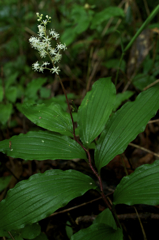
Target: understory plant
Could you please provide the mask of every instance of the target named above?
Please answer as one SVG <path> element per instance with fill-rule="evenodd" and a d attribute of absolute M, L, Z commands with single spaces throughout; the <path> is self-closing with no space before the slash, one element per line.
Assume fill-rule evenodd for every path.
<path fill-rule="evenodd" d="M 13 239 L 35 239 L 40 233 L 38 222 L 47 217 L 60 208 L 66 206 L 68 202 L 92 189 L 98 191 L 101 195 L 106 206 L 106 209 L 98 215 L 91 226 L 76 233 L 71 236 L 71 240 L 90 240 L 103 239 L 118 240 L 123 239 L 123 231 L 115 210 L 115 206 L 119 204 L 125 204 L 129 205 L 140 204 L 156 205 L 159 204 L 159 161 L 157 160 L 152 164 L 145 164 L 138 168 L 131 174 L 123 178 L 113 193 L 113 202 L 104 194 L 101 174 L 101 168 L 105 166 L 117 155 L 122 154 L 130 142 L 135 139 L 140 132 L 143 132 L 149 120 L 154 117 L 159 107 L 159 84 L 158 84 L 139 94 L 134 102 L 128 102 L 115 112 L 113 110 L 116 103 L 116 93 L 115 86 L 111 81 L 111 77 L 103 78 L 98 79 L 93 85 L 91 91 L 87 92 L 78 110 L 76 119 L 72 113 L 65 89 L 59 75 L 60 70 L 58 64 L 61 58 L 61 51 L 67 49 L 65 45 L 58 42 L 59 34 L 53 30 L 47 32 L 46 27 L 51 18 L 48 15 L 44 21 L 42 15 L 37 14 L 39 23 L 38 27 L 39 31 L 37 37 L 31 37 L 29 41 L 33 47 L 38 51 L 42 59 L 47 57 L 51 62 L 33 63 L 33 70 L 40 72 L 47 70 L 57 75 L 66 98 L 69 112 L 64 111 L 60 105 L 54 102 L 30 105 L 30 103 L 17 104 L 17 108 L 29 119 L 44 130 L 34 131 L 30 131 L 26 134 L 21 134 L 10 138 L 0 142 L 0 151 L 13 158 L 20 158 L 26 160 L 44 160 L 49 159 L 53 160 L 60 159 L 64 160 L 83 159 L 87 162 L 90 168 L 98 181 L 98 186 L 90 176 L 75 170 L 68 170 L 64 171 L 57 169 L 49 170 L 44 173 L 35 174 L 28 179 L 20 182 L 12 189 L 8 191 L 7 196 L 0 204 L 0 236 L 10 237 Z M 159 5 L 150 16 L 148 21 L 139 30 L 132 40 L 123 51 L 122 59 L 126 50 L 127 50 L 146 25 L 158 11 Z M 90 154 L 90 149 L 94 149 L 94 162 Z M 45 240 L 44 236 L 40 238 Z"/>

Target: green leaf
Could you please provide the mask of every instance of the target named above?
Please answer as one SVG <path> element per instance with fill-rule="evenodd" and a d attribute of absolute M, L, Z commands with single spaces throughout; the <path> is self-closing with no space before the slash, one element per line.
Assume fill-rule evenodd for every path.
<path fill-rule="evenodd" d="M 97 224 L 93 224 L 89 227 L 85 229 L 83 229 L 78 232 L 71 237 L 71 240 L 97 240 L 101 239 L 112 240 L 123 240 L 123 237 L 122 230 L 118 228 L 119 229 L 115 230 L 109 226 L 105 224 L 101 223 L 95 223 Z"/>
<path fill-rule="evenodd" d="M 40 234 L 41 230 L 41 228 L 39 224 L 37 223 L 33 223 L 35 224 L 25 226 L 21 231 L 20 229 L 21 237 L 27 239 L 32 239 L 36 237 Z"/>
<path fill-rule="evenodd" d="M 7 176 L 5 177 L 1 177 L 0 180 L 0 192 L 6 188 L 9 183 L 11 179 L 11 176 Z"/>
<path fill-rule="evenodd" d="M 0 237 L 8 237 L 9 239 L 10 236 L 7 231 L 0 229 Z"/>
<path fill-rule="evenodd" d="M 23 228 L 10 231 L 11 235 L 15 238 L 13 239 L 20 239 L 20 240 L 24 238 L 27 239 L 35 239 L 38 235 L 39 237 L 41 232 L 41 228 L 39 224 L 40 223 L 34 223 L 31 225 L 27 225 Z M 0 236 L 6 236 L 10 238 L 10 234 L 9 236 L 8 231 L 0 230 Z"/>
<path fill-rule="evenodd" d="M 97 216 L 93 223 L 94 224 L 99 223 L 103 223 L 111 227 L 116 230 L 117 230 L 117 226 L 113 216 L 110 210 L 109 209 L 108 207 L 107 209 L 106 209 Z"/>
<path fill-rule="evenodd" d="M 73 132 L 72 122 L 71 119 L 70 114 L 64 111 L 59 104 L 53 102 L 50 104 L 42 104 L 32 105 L 25 103 L 27 104 L 18 104 L 16 105 L 19 111 L 20 111 L 30 120 L 35 124 L 48 130 L 61 133 L 61 134 L 69 136 L 73 136 L 72 132 Z"/>
<path fill-rule="evenodd" d="M 70 239 L 73 234 L 73 230 L 71 226 L 71 223 L 68 221 L 65 223 L 67 224 L 65 229 L 66 231 L 67 237 Z M 68 226 L 69 224 L 70 226 Z"/>
<path fill-rule="evenodd" d="M 9 88 L 9 86 L 16 83 L 16 80 L 19 74 L 19 72 L 15 71 L 17 72 L 12 73 L 8 76 L 5 77 L 7 77 L 5 83 L 5 89 Z M 7 66 L 8 69 L 10 66 Z"/>
<path fill-rule="evenodd" d="M 159 84 L 156 84 L 155 86 L 139 94 L 135 101 L 126 103 L 124 106 L 111 116 L 105 129 L 102 133 L 98 141 L 95 152 L 95 163 L 99 172 L 102 167 L 106 165 L 117 155 L 123 153 L 129 143 L 136 138 L 139 133 L 144 131 L 145 127 L 148 122 L 156 113 L 159 107 Z"/>
<path fill-rule="evenodd" d="M 26 134 L 21 134 L 17 136 L 14 136 L 11 138 L 0 142 L 0 151 L 14 158 L 21 158 L 25 160 L 44 160 L 48 159 L 52 160 L 59 159 L 63 159 L 68 160 L 76 158 L 87 159 L 85 151 L 82 148 L 79 144 L 72 139 L 66 136 L 62 136 L 55 133 L 50 133 L 46 131 L 42 131 L 34 132 L 31 131 Z"/>
<path fill-rule="evenodd" d="M 66 46 L 70 45 L 75 39 L 77 35 L 77 34 L 73 29 L 72 27 L 68 27 L 70 28 L 66 28 L 64 32 L 61 36 L 61 42 L 65 42 Z"/>
<path fill-rule="evenodd" d="M 142 90 L 147 86 L 155 81 L 156 79 L 153 75 L 149 76 L 150 75 L 146 75 L 143 73 L 139 73 L 141 74 L 137 74 L 133 79 L 133 82 L 134 86 L 140 90 Z"/>
<path fill-rule="evenodd" d="M 12 112 L 12 104 L 10 103 L 5 104 L 1 103 L 0 104 L 0 123 L 4 124 L 3 125 L 8 121 L 10 116 Z"/>
<path fill-rule="evenodd" d="M 124 17 L 125 14 L 124 13 L 123 9 L 122 9 L 118 7 L 109 7 L 105 9 L 104 10 L 99 12 L 98 14 L 97 12 L 93 18 L 92 25 L 91 24 L 91 29 L 95 29 L 98 25 L 102 24 L 104 21 L 108 20 L 113 17 Z"/>
<path fill-rule="evenodd" d="M 17 95 L 17 88 L 13 86 L 11 86 L 5 90 L 5 95 L 7 99 L 8 100 L 13 103 L 16 101 Z"/>
<path fill-rule="evenodd" d="M 137 168 L 133 173 L 128 176 L 124 177 L 118 185 L 114 193 L 114 204 L 125 204 L 130 205 L 139 204 L 158 205 L 159 203 L 159 160 L 157 160 L 152 164 L 145 164 Z"/>
<path fill-rule="evenodd" d="M 111 78 L 101 78 L 93 84 L 92 89 L 90 92 L 88 92 L 82 102 L 81 106 L 79 107 L 78 114 L 78 119 L 79 135 L 83 143 L 88 144 L 90 144 L 102 131 L 111 113 L 114 106 L 115 96 L 115 88 L 112 82 L 111 83 Z"/>
<path fill-rule="evenodd" d="M 25 91 L 25 96 L 29 98 L 30 99 L 36 99 L 37 97 L 37 92 L 41 87 L 47 80 L 46 78 L 38 78 L 33 80 L 27 84 L 27 87 Z"/>
<path fill-rule="evenodd" d="M 130 98 L 134 93 L 135 92 L 129 91 L 125 91 L 125 92 L 117 94 L 116 97 L 116 99 L 114 105 L 113 111 L 114 111 L 120 106 L 122 102 Z"/>
<path fill-rule="evenodd" d="M 65 206 L 71 200 L 82 195 L 87 191 L 91 189 L 96 189 L 96 185 L 90 177 L 80 172 L 73 170 L 64 171 L 55 169 L 57 170 L 49 170 L 44 173 L 35 174 L 27 180 L 22 181 L 17 184 L 14 188 L 8 191 L 6 199 L 0 203 L 0 211 L 1 215 L 0 220 L 0 229 L 10 231 L 13 229 L 18 229 L 24 227 L 25 225 L 34 223 L 49 216 L 55 211 L 60 208 Z"/>
<path fill-rule="evenodd" d="M 51 89 L 45 88 L 43 86 L 40 90 L 40 94 L 41 98 L 45 98 L 46 99 L 50 97 L 51 93 Z"/>

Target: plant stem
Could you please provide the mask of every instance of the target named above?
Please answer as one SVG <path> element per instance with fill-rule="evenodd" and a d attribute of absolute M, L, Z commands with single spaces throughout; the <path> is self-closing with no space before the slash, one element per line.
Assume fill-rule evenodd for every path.
<path fill-rule="evenodd" d="M 118 227 L 121 228 L 121 226 L 118 218 L 116 214 L 115 210 L 110 203 L 106 197 L 104 193 L 102 182 L 102 180 L 100 174 L 98 174 L 98 173 L 95 169 L 92 164 L 92 162 L 89 150 L 84 147 L 75 134 L 75 126 L 71 110 L 70 106 L 66 92 L 66 91 L 62 82 L 61 78 L 58 75 L 59 80 L 65 96 L 68 107 L 72 122 L 73 128 L 73 133 L 74 139 L 84 150 L 87 153 L 89 165 L 92 171 L 95 175 L 97 178 L 98 179 L 101 193 L 101 195 L 107 207 L 109 208 L 113 215 L 115 220 Z"/>
<path fill-rule="evenodd" d="M 63 91 L 65 96 L 69 111 L 70 114 L 73 127 L 73 131 L 74 139 L 76 140 L 75 130 L 75 126 L 73 118 L 72 113 L 68 99 L 67 94 L 61 79 L 59 76 L 58 74 L 58 77 Z"/>

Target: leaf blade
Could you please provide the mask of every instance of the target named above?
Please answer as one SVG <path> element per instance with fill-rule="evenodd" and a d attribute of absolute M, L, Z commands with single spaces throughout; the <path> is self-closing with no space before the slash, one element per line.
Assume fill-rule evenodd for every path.
<path fill-rule="evenodd" d="M 52 102 L 51 104 L 39 104 L 35 105 L 25 104 L 18 104 L 16 105 L 19 111 L 20 111 L 31 121 L 35 124 L 45 129 L 63 134 L 69 136 L 73 136 L 72 131 L 73 133 L 73 129 L 70 115 L 62 109 L 60 105 L 56 103 Z"/>
<path fill-rule="evenodd" d="M 107 124 L 105 129 L 102 133 L 98 141 L 95 151 L 95 163 L 99 171 L 102 167 L 106 165 L 117 155 L 123 153 L 129 143 L 134 140 L 137 135 L 145 129 L 146 125 L 151 118 L 155 115 L 159 107 L 159 84 L 155 84 L 157 85 L 139 94 L 135 101 L 126 103 L 124 106 L 111 116 Z"/>
<path fill-rule="evenodd" d="M 101 223 L 95 223 L 97 224 L 93 224 L 89 227 L 85 229 L 83 229 L 76 233 L 71 237 L 71 240 L 97 240 L 101 239 L 114 240 L 123 240 L 123 237 L 122 230 L 118 228 L 119 229 L 115 230 L 109 226 L 105 224 Z"/>
<path fill-rule="evenodd" d="M 103 130 L 106 123 L 112 111 L 114 105 L 113 104 L 115 100 L 115 88 L 112 82 L 111 83 L 111 78 L 101 78 L 93 84 L 92 89 L 90 92 L 88 92 L 82 102 L 81 106 L 79 107 L 78 114 L 78 119 L 79 135 L 83 143 L 84 143 L 89 145 L 101 132 Z"/>
<path fill-rule="evenodd" d="M 14 136 L 11 138 L 0 142 L 0 151 L 14 158 L 21 158 L 25 160 L 44 160 L 48 159 L 52 160 L 61 159 L 70 160 L 76 158 L 87 159 L 85 151 L 83 150 L 81 146 L 72 139 L 66 136 L 62 136 L 58 134 L 54 133 L 50 133 L 46 131 L 42 131 L 34 132 L 31 131 L 26 134 L 21 134 L 17 136 Z"/>
<path fill-rule="evenodd" d="M 90 177 L 84 174 L 74 170 L 68 170 L 64 172 L 61 170 L 55 169 L 57 170 L 49 170 L 44 173 L 35 174 L 27 180 L 24 180 L 20 182 L 12 189 L 8 192 L 6 199 L 1 202 L 0 205 L 1 218 L 0 219 L 0 229 L 9 231 L 14 229 L 18 229 L 22 228 L 26 225 L 34 223 L 50 215 L 59 208 L 64 206 L 70 201 L 76 197 L 80 196 L 90 189 L 95 189 L 96 185 Z"/>
<path fill-rule="evenodd" d="M 157 160 L 152 164 L 145 164 L 137 168 L 133 173 L 128 176 L 124 177 L 118 185 L 114 193 L 114 205 L 123 203 L 129 205 L 139 204 L 158 205 L 159 203 L 159 193 L 158 195 L 159 189 L 159 160 Z"/>

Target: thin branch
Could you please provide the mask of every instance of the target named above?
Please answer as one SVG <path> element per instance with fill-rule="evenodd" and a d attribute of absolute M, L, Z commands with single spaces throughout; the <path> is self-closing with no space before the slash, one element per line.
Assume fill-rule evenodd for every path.
<path fill-rule="evenodd" d="M 151 87 L 159 82 L 159 79 L 149 85 L 143 89 L 144 91 Z"/>
<path fill-rule="evenodd" d="M 12 239 L 13 240 L 15 240 L 11 233 L 8 231 L 8 233 Z"/>
<path fill-rule="evenodd" d="M 148 124 L 155 123 L 155 122 L 159 122 L 159 119 L 154 119 L 156 120 L 152 120 L 148 122 Z"/>
<path fill-rule="evenodd" d="M 50 217 L 60 214 L 71 211 L 75 209 L 79 208 L 86 205 L 91 204 L 91 203 L 99 200 L 102 199 L 102 195 L 101 197 L 94 199 L 88 202 L 84 203 L 81 204 L 67 209 L 57 212 L 54 213 L 49 216 Z M 111 194 L 113 193 L 109 193 L 109 195 Z"/>
<path fill-rule="evenodd" d="M 140 149 L 144 151 L 152 154 L 157 157 L 159 157 L 159 154 L 153 152 L 145 148 L 135 144 L 131 143 L 129 143 L 130 146 Z"/>
<path fill-rule="evenodd" d="M 140 224 L 141 229 L 143 234 L 144 240 L 147 240 L 146 234 L 142 223 L 139 215 L 137 210 L 135 206 L 134 207 L 135 211 Z"/>

